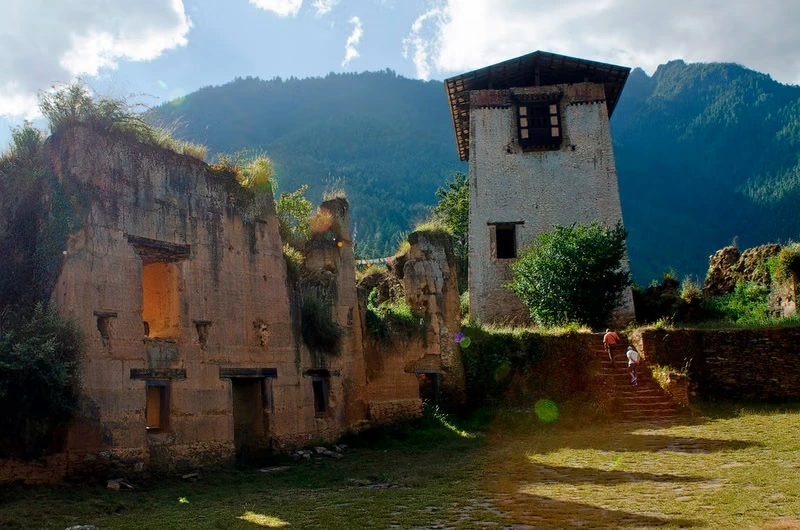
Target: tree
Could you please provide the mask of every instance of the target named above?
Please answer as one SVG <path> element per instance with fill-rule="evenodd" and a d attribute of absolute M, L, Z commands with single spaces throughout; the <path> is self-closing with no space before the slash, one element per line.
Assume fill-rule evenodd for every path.
<path fill-rule="evenodd" d="M 280 236 L 285 243 L 292 244 L 307 240 L 310 235 L 310 219 L 313 208 L 313 204 L 305 197 L 305 193 L 308 189 L 308 185 L 303 185 L 298 189 L 292 193 L 284 192 L 280 194 L 276 203 L 276 211 L 278 219 Z"/>
<path fill-rule="evenodd" d="M 458 263 L 459 291 L 463 292 L 466 288 L 466 280 L 468 268 L 468 240 L 469 218 L 469 192 L 468 177 L 460 172 L 455 172 L 452 181 L 446 182 L 446 187 L 439 187 L 434 195 L 440 200 L 434 207 L 435 215 L 440 218 L 452 233 L 455 239 L 454 250 Z"/>
<path fill-rule="evenodd" d="M 627 233 L 619 222 L 614 228 L 607 228 L 596 222 L 586 225 L 577 223 L 567 227 L 560 226 L 539 235 L 512 266 L 514 277 L 509 286 L 529 308 L 531 316 L 538 325 L 555 325 L 570 322 L 576 322 L 598 328 L 603 327 L 620 303 L 620 295 L 631 283 L 630 274 L 622 262 L 625 255 L 625 241 Z"/>
<path fill-rule="evenodd" d="M 434 208 L 436 215 L 441 218 L 452 232 L 456 240 L 466 246 L 469 226 L 469 190 L 467 176 L 460 172 L 455 172 L 452 181 L 446 182 L 446 187 L 439 187 L 434 195 L 440 200 Z"/>

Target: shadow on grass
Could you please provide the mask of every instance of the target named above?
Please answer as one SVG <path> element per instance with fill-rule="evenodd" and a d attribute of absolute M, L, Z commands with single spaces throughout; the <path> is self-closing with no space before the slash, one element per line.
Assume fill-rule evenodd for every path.
<path fill-rule="evenodd" d="M 511 418 L 507 415 L 503 417 L 491 429 L 492 437 L 496 439 L 527 440 L 528 444 L 525 450 L 542 454 L 567 449 L 590 449 L 619 452 L 631 452 L 644 451 L 648 452 L 707 453 L 742 450 L 753 447 L 763 447 L 759 442 L 661 434 L 653 433 L 660 429 L 683 425 L 697 425 L 707 422 L 708 418 L 680 417 L 654 424 L 645 422 L 639 423 L 627 422 L 615 423 L 588 421 L 581 426 L 573 421 L 568 425 L 547 425 L 537 420 L 533 413 L 524 413 L 524 417 Z"/>
<path fill-rule="evenodd" d="M 651 516 L 629 512 L 622 510 L 607 509 L 575 502 L 559 500 L 542 496 L 525 494 L 525 497 L 516 497 L 523 502 L 516 502 L 505 507 L 508 511 L 508 516 L 517 524 L 521 523 L 531 525 L 536 528 L 560 528 L 579 527 L 602 528 L 638 527 L 657 527 L 661 526 L 680 527 L 694 527 L 700 525 L 699 521 L 693 519 Z"/>
<path fill-rule="evenodd" d="M 740 417 L 744 414 L 775 414 L 796 413 L 800 412 L 800 402 L 778 403 L 748 402 L 738 401 L 700 401 L 692 404 L 695 414 L 699 416 L 699 420 L 730 419 Z"/>
<path fill-rule="evenodd" d="M 661 473 L 627 472 L 610 469 L 608 470 L 588 468 L 577 468 L 565 466 L 554 466 L 538 464 L 533 464 L 533 468 L 526 476 L 526 483 L 553 484 L 557 483 L 578 484 L 617 485 L 636 482 L 681 483 L 704 482 L 708 479 L 699 477 Z"/>

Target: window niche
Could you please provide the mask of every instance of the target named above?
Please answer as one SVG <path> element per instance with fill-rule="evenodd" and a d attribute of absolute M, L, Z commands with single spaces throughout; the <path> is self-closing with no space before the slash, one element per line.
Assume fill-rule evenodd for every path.
<path fill-rule="evenodd" d="M 315 417 L 323 417 L 327 416 L 329 412 L 328 393 L 328 378 L 320 376 L 316 376 L 312 378 L 312 386 L 314 397 L 314 401 Z"/>
<path fill-rule="evenodd" d="M 146 337 L 171 339 L 179 338 L 181 329 L 180 300 L 180 276 L 181 262 L 189 258 L 190 252 L 189 246 L 148 239 L 128 235 L 128 240 L 142 259 L 142 310 L 143 332 Z"/>
<path fill-rule="evenodd" d="M 520 102 L 517 107 L 518 118 L 517 123 L 519 145 L 524 148 L 550 150 L 557 150 L 563 142 L 562 129 L 560 118 L 559 103 L 556 99 L 547 101 L 527 102 Z"/>
<path fill-rule="evenodd" d="M 499 259 L 515 259 L 517 255 L 516 230 L 516 224 L 512 223 L 496 223 L 492 228 L 492 241 L 494 249 L 494 258 Z"/>
<path fill-rule="evenodd" d="M 330 412 L 329 393 L 330 373 L 327 369 L 313 369 L 305 371 L 305 375 L 311 379 L 314 405 L 315 417 L 328 417 Z"/>
<path fill-rule="evenodd" d="M 143 299 L 142 320 L 147 323 L 146 330 L 150 338 L 175 338 L 180 336 L 180 314 L 179 310 L 178 267 L 177 263 L 166 263 L 153 262 L 143 263 L 142 272 L 142 287 Z"/>

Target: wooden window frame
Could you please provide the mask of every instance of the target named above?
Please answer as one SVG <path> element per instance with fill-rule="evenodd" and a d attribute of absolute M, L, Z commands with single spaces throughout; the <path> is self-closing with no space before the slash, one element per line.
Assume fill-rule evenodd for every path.
<path fill-rule="evenodd" d="M 560 99 L 548 99 L 540 101 L 518 102 L 517 107 L 517 125 L 518 141 L 523 150 L 558 150 L 563 142 L 563 131 L 560 113 Z"/>

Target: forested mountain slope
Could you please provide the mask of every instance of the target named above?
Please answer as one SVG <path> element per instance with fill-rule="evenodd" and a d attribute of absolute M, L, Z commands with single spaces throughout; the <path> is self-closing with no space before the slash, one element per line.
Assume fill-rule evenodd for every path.
<path fill-rule="evenodd" d="M 768 76 L 731 64 L 686 64 L 681 61 L 673 61 L 658 68 L 651 78 L 637 68 L 630 76 L 611 122 L 625 225 L 630 232 L 629 247 L 633 270 L 638 281 L 647 281 L 672 268 L 679 274 L 704 274 L 709 254 L 737 239 L 740 248 L 747 248 L 761 243 L 796 238 L 800 235 L 800 214 L 797 209 L 800 192 L 800 87 L 779 84 Z"/>
<path fill-rule="evenodd" d="M 733 64 L 690 64 L 674 61 L 660 67 L 651 78 L 640 70 L 633 70 L 611 121 L 624 219 L 630 234 L 628 244 L 633 274 L 643 284 L 671 269 L 680 274 L 703 275 L 709 254 L 737 238 L 741 247 L 799 237 L 800 217 L 795 206 L 800 195 L 800 87 L 779 84 L 767 76 Z M 205 88 L 153 110 L 153 119 L 168 123 L 178 122 L 177 136 L 208 145 L 210 152 L 232 153 L 247 147 L 274 159 L 281 191 L 292 191 L 304 183 L 311 184 L 310 197 L 317 202 L 324 188 L 344 186 L 349 196 L 360 252 L 371 257 L 392 253 L 400 236 L 435 202 L 434 191 L 456 172 L 468 170 L 458 159 L 443 83 L 409 80 L 388 71 L 357 74 L 332 74 L 322 78 L 276 80 L 239 79 L 222 86 Z"/>

